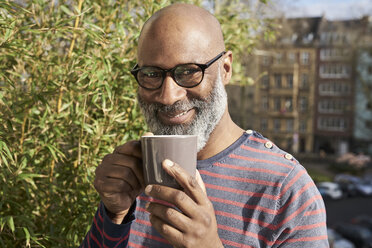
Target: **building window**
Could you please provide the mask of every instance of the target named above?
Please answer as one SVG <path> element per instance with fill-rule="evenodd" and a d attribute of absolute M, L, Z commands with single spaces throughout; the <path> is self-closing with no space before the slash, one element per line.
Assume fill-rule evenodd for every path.
<path fill-rule="evenodd" d="M 333 60 L 337 60 L 349 57 L 351 53 L 349 49 L 335 48 L 327 48 L 325 49 L 321 49 L 320 52 L 320 58 L 322 61 Z"/>
<path fill-rule="evenodd" d="M 274 97 L 273 100 L 273 110 L 277 112 L 279 112 L 281 109 L 281 102 L 279 97 Z"/>
<path fill-rule="evenodd" d="M 300 58 L 302 66 L 303 65 L 309 65 L 310 57 L 310 56 L 309 52 L 302 52 L 301 54 L 301 58 Z"/>
<path fill-rule="evenodd" d="M 349 95 L 351 90 L 350 84 L 343 82 L 327 82 L 319 84 L 319 94 L 324 96 L 329 95 L 333 96 L 342 95 Z"/>
<path fill-rule="evenodd" d="M 296 62 L 296 54 L 293 52 L 289 52 L 288 55 L 288 62 L 292 64 Z"/>
<path fill-rule="evenodd" d="M 332 131 L 344 131 L 347 129 L 348 123 L 344 118 L 340 117 L 320 117 L 317 124 L 319 130 Z"/>
<path fill-rule="evenodd" d="M 306 112 L 308 108 L 308 101 L 307 97 L 300 97 L 299 100 L 299 111 L 302 112 Z"/>
<path fill-rule="evenodd" d="M 269 77 L 266 73 L 266 75 L 263 75 L 261 79 L 261 87 L 264 88 L 268 88 L 269 84 Z"/>
<path fill-rule="evenodd" d="M 275 88 L 281 88 L 282 86 L 281 78 L 281 74 L 274 74 L 274 78 Z"/>
<path fill-rule="evenodd" d="M 286 77 L 287 88 L 293 88 L 293 74 L 287 74 Z"/>
<path fill-rule="evenodd" d="M 263 56 L 262 59 L 262 64 L 266 66 L 270 64 L 270 60 L 269 56 Z"/>
<path fill-rule="evenodd" d="M 261 130 L 263 131 L 267 130 L 268 126 L 268 120 L 264 118 L 265 119 L 261 119 L 260 124 Z"/>
<path fill-rule="evenodd" d="M 286 98 L 285 101 L 285 106 L 284 111 L 281 112 L 292 112 L 293 110 L 293 102 L 292 98 Z"/>
<path fill-rule="evenodd" d="M 305 133 L 307 129 L 307 124 L 306 120 L 301 120 L 299 123 L 299 131 L 303 133 Z"/>
<path fill-rule="evenodd" d="M 275 63 L 278 64 L 282 64 L 282 62 L 283 54 L 281 53 L 276 53 L 275 56 Z"/>
<path fill-rule="evenodd" d="M 281 124 L 280 119 L 274 119 L 273 122 L 273 127 L 274 131 L 280 131 L 281 127 Z"/>
<path fill-rule="evenodd" d="M 303 74 L 301 74 L 300 79 L 300 88 L 303 89 L 307 89 L 309 86 L 309 75 L 305 73 Z"/>
<path fill-rule="evenodd" d="M 262 96 L 261 99 L 261 110 L 266 111 L 268 110 L 268 97 L 266 96 Z"/>
<path fill-rule="evenodd" d="M 342 113 L 346 111 L 349 103 L 347 100 L 334 100 L 327 99 L 323 100 L 320 100 L 318 103 L 318 111 L 321 113 Z"/>
<path fill-rule="evenodd" d="M 286 120 L 286 131 L 289 132 L 293 132 L 293 129 L 294 123 L 293 119 L 290 119 Z"/>
<path fill-rule="evenodd" d="M 344 64 L 322 64 L 321 66 L 320 64 L 319 73 L 321 78 L 349 78 L 351 69 L 350 70 L 350 65 Z"/>

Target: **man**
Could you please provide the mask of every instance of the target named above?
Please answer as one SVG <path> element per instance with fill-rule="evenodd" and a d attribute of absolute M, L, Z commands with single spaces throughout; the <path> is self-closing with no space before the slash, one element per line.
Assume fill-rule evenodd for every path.
<path fill-rule="evenodd" d="M 214 16 L 199 7 L 186 4 L 173 4 L 155 13 L 146 23 L 141 32 L 138 47 L 138 63 L 132 72 L 139 84 L 138 98 L 150 130 L 156 134 L 198 134 L 197 177 L 190 176 L 178 165 L 168 160 L 163 161 L 163 168 L 178 181 L 184 190 L 180 190 L 158 185 L 150 185 L 145 188 L 142 174 L 140 145 L 138 141 L 132 141 L 116 148 L 114 153 L 106 156 L 96 170 L 95 186 L 102 200 L 91 227 L 81 247 L 282 247 L 328 247 L 324 204 L 314 184 L 302 166 L 289 154 L 285 153 L 258 133 L 250 130 L 245 132 L 232 121 L 228 113 L 225 86 L 230 80 L 232 73 L 232 51 L 226 52 L 220 25 Z"/>

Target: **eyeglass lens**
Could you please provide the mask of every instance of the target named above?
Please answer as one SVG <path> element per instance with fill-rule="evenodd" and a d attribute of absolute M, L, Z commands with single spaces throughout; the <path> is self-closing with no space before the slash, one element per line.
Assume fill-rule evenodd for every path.
<path fill-rule="evenodd" d="M 187 64 L 185 65 L 180 65 L 176 67 L 171 70 L 171 74 L 173 78 L 179 85 L 187 87 L 191 87 L 200 83 L 203 77 L 203 72 L 201 68 L 197 65 L 193 64 Z M 139 82 L 142 86 L 150 89 L 154 89 L 160 87 L 165 76 L 165 72 L 159 68 L 153 67 L 143 67 L 138 73 L 137 77 Z"/>

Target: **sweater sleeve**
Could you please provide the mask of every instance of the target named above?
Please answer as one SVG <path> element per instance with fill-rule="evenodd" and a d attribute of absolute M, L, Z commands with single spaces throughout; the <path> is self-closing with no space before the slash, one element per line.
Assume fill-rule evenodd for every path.
<path fill-rule="evenodd" d="M 105 208 L 103 203 L 101 202 L 94 217 L 93 222 L 90 229 L 87 234 L 83 242 L 80 246 L 81 248 L 108 247 L 127 247 L 128 243 L 131 225 L 135 218 L 134 211 L 136 207 L 136 202 L 132 205 L 127 215 L 123 220 L 122 224 L 114 224 L 108 216 Z"/>
<path fill-rule="evenodd" d="M 286 179 L 281 190 L 280 196 L 277 207 L 278 214 L 276 220 L 278 230 L 276 240 L 272 247 L 276 247 L 285 248 L 289 247 L 294 248 L 294 247 L 309 248 L 315 247 L 324 248 L 329 247 L 326 226 L 326 213 L 323 200 L 319 192 L 314 183 L 306 171 L 301 165 L 297 164 L 295 167 Z"/>

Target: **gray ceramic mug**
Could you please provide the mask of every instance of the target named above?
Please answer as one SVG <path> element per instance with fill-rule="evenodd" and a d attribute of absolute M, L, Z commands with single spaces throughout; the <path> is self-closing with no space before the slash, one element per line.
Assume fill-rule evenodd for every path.
<path fill-rule="evenodd" d="M 169 159 L 184 168 L 190 175 L 195 176 L 197 156 L 197 135 L 155 135 L 153 136 L 141 136 L 141 144 L 143 164 L 144 181 L 146 185 L 151 184 L 158 184 L 176 188 L 180 188 L 180 187 L 176 180 L 163 170 L 162 163 L 165 159 Z"/>

